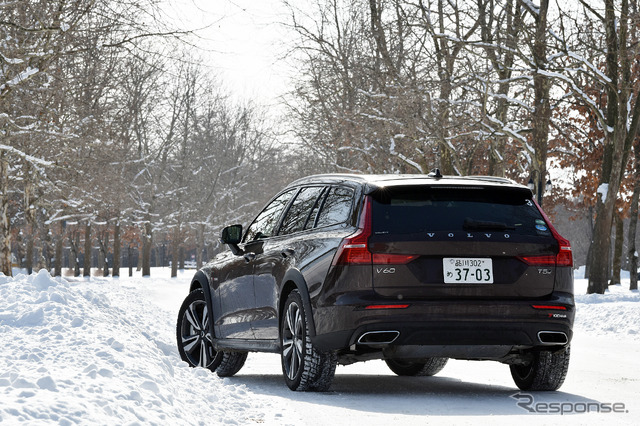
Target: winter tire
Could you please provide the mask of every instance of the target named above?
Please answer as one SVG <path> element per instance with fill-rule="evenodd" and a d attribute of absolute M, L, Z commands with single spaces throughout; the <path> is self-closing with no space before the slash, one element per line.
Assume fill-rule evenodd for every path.
<path fill-rule="evenodd" d="M 243 366 L 247 358 L 247 352 L 222 352 L 223 355 L 220 363 L 216 370 L 217 375 L 220 377 L 230 377 L 236 374 Z"/>
<path fill-rule="evenodd" d="M 418 362 L 412 362 L 394 359 L 386 359 L 385 362 L 392 371 L 399 376 L 432 376 L 440 372 L 445 366 L 449 358 L 435 357 L 431 358 L 427 358 Z"/>
<path fill-rule="evenodd" d="M 184 301 L 179 311 L 176 330 L 178 347 L 181 359 L 193 367 L 204 367 L 216 372 L 221 377 L 234 376 L 242 367 L 247 357 L 247 352 L 219 352 L 215 350 L 210 328 L 211 315 L 205 300 L 203 291 L 199 289 L 190 293 Z"/>
<path fill-rule="evenodd" d="M 324 391 L 328 390 L 334 377 L 337 360 L 336 352 L 322 352 L 315 348 L 311 342 L 306 314 L 303 307 L 302 299 L 298 291 L 294 290 L 289 295 L 286 302 L 280 324 L 280 341 L 282 350 L 281 357 L 284 377 L 289 389 L 296 391 Z"/>
<path fill-rule="evenodd" d="M 570 347 L 569 346 L 557 352 L 545 351 L 533 352 L 531 362 L 524 365 L 510 365 L 511 374 L 515 383 L 521 390 L 530 391 L 555 391 L 563 384 L 568 370 L 570 355 Z"/>

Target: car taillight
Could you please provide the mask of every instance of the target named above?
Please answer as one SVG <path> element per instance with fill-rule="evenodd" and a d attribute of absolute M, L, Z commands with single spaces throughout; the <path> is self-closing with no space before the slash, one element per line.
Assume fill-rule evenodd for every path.
<path fill-rule="evenodd" d="M 554 236 L 558 242 L 559 246 L 559 251 L 556 257 L 556 266 L 564 266 L 573 267 L 573 259 L 571 246 L 569 241 L 563 238 L 552 228 L 552 233 L 554 233 Z"/>
<path fill-rule="evenodd" d="M 372 255 L 368 248 L 368 240 L 371 234 L 371 202 L 370 197 L 366 196 L 364 201 L 364 205 L 358 223 L 358 228 L 356 232 L 350 236 L 343 239 L 334 257 L 332 264 L 335 265 L 360 264 L 372 264 Z"/>
<path fill-rule="evenodd" d="M 559 247 L 559 252 L 555 255 L 548 255 L 522 256 L 519 258 L 529 265 L 534 266 L 548 266 L 569 267 L 573 267 L 573 259 L 571 246 L 569 241 L 562 237 L 553 226 L 545 213 L 536 202 L 538 209 L 543 216 L 550 231 L 557 242 Z"/>

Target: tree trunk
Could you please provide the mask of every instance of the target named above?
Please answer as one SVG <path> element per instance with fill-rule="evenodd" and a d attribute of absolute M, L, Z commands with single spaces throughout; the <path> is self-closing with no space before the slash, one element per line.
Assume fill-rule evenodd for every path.
<path fill-rule="evenodd" d="M 133 245 L 129 244 L 127 249 L 128 253 L 128 265 L 129 277 L 132 277 L 133 275 L 133 261 L 132 246 Z"/>
<path fill-rule="evenodd" d="M 74 235 L 69 235 L 70 249 L 70 266 L 73 270 L 74 277 L 80 276 L 80 269 L 78 252 L 79 244 L 79 234 L 74 231 Z"/>
<path fill-rule="evenodd" d="M 626 53 L 626 30 L 628 22 L 628 3 L 622 2 L 621 20 L 615 16 L 616 6 L 614 0 L 605 0 L 605 7 L 606 47 L 607 45 L 606 70 L 610 82 L 607 86 L 607 109 L 605 142 L 599 190 L 600 194 L 606 193 L 606 197 L 602 195 L 597 196 L 596 209 L 597 214 L 595 222 L 590 273 L 587 293 L 604 293 L 608 281 L 607 270 L 611 241 L 611 230 L 616 200 L 632 143 L 635 137 L 640 120 L 640 104 L 635 98 L 631 123 L 628 127 L 628 106 L 630 105 L 629 90 L 630 79 L 625 77 L 630 73 L 630 63 Z M 619 79 L 619 60 L 622 64 L 623 79 Z M 617 40 L 620 33 L 620 41 Z"/>
<path fill-rule="evenodd" d="M 143 242 L 142 259 L 142 276 L 150 276 L 150 260 L 151 256 L 152 234 L 152 226 L 149 219 L 144 223 L 144 230 L 142 238 Z"/>
<path fill-rule="evenodd" d="M 535 191 L 538 202 L 542 206 L 543 195 L 546 178 L 546 164 L 548 148 L 548 137 L 551 118 L 551 109 L 549 98 L 551 79 L 537 71 L 546 70 L 548 62 L 546 49 L 548 0 L 541 0 L 540 4 L 539 13 L 536 19 L 536 28 L 533 52 L 533 59 L 536 66 L 536 72 L 533 77 L 534 89 L 534 107 L 531 118 L 532 132 L 532 143 L 534 154 L 531 177 L 535 185 Z"/>
<path fill-rule="evenodd" d="M 89 220 L 85 226 L 85 230 L 84 239 L 85 237 L 84 246 L 84 254 L 83 275 L 85 277 L 90 277 L 91 273 L 92 253 L 91 230 L 91 224 Z"/>
<path fill-rule="evenodd" d="M 104 266 L 105 252 L 104 242 L 103 242 L 99 232 L 97 236 L 98 248 L 98 252 L 97 267 L 99 271 L 103 271 Z"/>
<path fill-rule="evenodd" d="M 630 277 L 630 290 L 638 290 L 638 253 L 636 243 L 636 238 L 638 219 L 638 208 L 640 197 L 640 174 L 638 174 L 638 166 L 636 166 L 636 180 L 630 208 L 630 220 L 628 234 L 628 254 Z M 638 146 L 636 149 L 636 159 L 640 158 L 640 153 L 637 152 Z M 640 165 L 637 160 L 636 164 Z"/>
<path fill-rule="evenodd" d="M 109 275 L 109 264 L 108 253 L 109 241 L 109 237 L 108 228 L 105 232 L 104 244 L 103 251 L 103 277 L 108 277 Z"/>
<path fill-rule="evenodd" d="M 202 267 L 203 263 L 204 237 L 204 230 L 205 224 L 199 224 L 196 231 L 196 267 L 198 270 Z"/>
<path fill-rule="evenodd" d="M 28 229 L 27 233 L 26 242 L 26 251 L 25 266 L 27 270 L 28 275 L 32 274 L 33 270 L 33 252 L 34 246 L 32 233 L 32 229 Z"/>
<path fill-rule="evenodd" d="M 42 253 L 41 259 L 42 261 L 42 268 L 44 268 L 48 271 L 51 272 L 52 267 L 51 262 L 52 255 L 51 250 L 51 241 L 52 235 L 50 230 L 46 228 L 46 232 L 43 239 L 42 248 L 41 254 Z"/>
<path fill-rule="evenodd" d="M 486 44 L 485 51 L 486 55 L 491 61 L 495 71 L 498 75 L 500 80 L 498 94 L 497 105 L 495 115 L 502 125 L 506 125 L 508 120 L 509 104 L 507 99 L 511 85 L 510 79 L 512 74 L 518 35 L 522 25 L 518 11 L 520 6 L 517 1 L 507 0 L 504 6 L 506 17 L 506 23 L 504 29 L 490 27 L 493 20 L 487 20 L 487 10 L 492 3 L 478 1 L 478 8 L 482 32 L 482 39 Z M 488 161 L 488 175 L 505 177 L 505 150 L 508 140 L 507 135 L 497 135 L 490 141 L 490 151 Z M 496 54 L 493 45 L 501 31 L 504 43 L 508 49 L 499 58 Z M 486 103 L 483 109 L 483 114 L 487 114 Z M 491 9 L 488 13 L 494 13 Z"/>
<path fill-rule="evenodd" d="M 620 272 L 622 263 L 622 256 L 624 237 L 624 223 L 622 218 L 620 214 L 616 214 L 614 219 L 615 225 L 615 242 L 613 259 L 611 279 L 609 285 L 617 285 L 621 284 L 620 276 Z"/>
<path fill-rule="evenodd" d="M 611 246 L 611 234 L 617 193 L 620 186 L 622 175 L 622 146 L 614 143 L 616 149 L 611 159 L 613 165 L 611 169 L 610 177 L 603 176 L 604 181 L 600 184 L 601 192 L 606 190 L 606 197 L 598 196 L 596 210 L 597 214 L 594 229 L 594 234 L 592 244 L 592 251 L 588 290 L 589 294 L 596 293 L 603 294 L 607 287 L 608 279 L 608 269 L 609 257 Z"/>
<path fill-rule="evenodd" d="M 119 219 L 117 219 L 114 226 L 114 230 L 113 253 L 113 263 L 112 268 L 113 272 L 112 273 L 113 277 L 119 277 L 119 271 L 121 263 L 120 257 L 121 255 L 120 227 Z"/>
<path fill-rule="evenodd" d="M 61 229 L 61 234 L 56 238 L 55 247 L 54 276 L 58 277 L 62 275 L 62 266 L 63 244 L 63 239 L 64 237 Z"/>
<path fill-rule="evenodd" d="M 181 243 L 179 247 L 179 269 L 184 270 L 185 268 L 185 249 L 184 244 Z"/>
<path fill-rule="evenodd" d="M 11 245 L 11 234 L 9 214 L 9 163 L 6 159 L 6 155 L 4 151 L 0 149 L 0 272 L 7 276 L 12 276 Z"/>
<path fill-rule="evenodd" d="M 171 260 L 172 258 L 171 265 L 171 278 L 177 277 L 178 264 L 179 260 L 179 249 L 180 241 L 179 243 L 180 233 L 180 226 L 175 226 L 173 233 L 173 237 L 171 243 L 171 251 L 172 255 Z"/>

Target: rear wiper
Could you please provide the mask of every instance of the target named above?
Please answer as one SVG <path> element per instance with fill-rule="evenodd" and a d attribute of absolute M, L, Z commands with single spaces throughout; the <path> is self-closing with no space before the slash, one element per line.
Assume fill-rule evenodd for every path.
<path fill-rule="evenodd" d="M 467 231 L 478 230 L 494 230 L 498 231 L 505 230 L 512 230 L 516 229 L 515 227 L 502 222 L 480 221 L 475 220 L 466 218 L 463 225 L 463 229 Z"/>

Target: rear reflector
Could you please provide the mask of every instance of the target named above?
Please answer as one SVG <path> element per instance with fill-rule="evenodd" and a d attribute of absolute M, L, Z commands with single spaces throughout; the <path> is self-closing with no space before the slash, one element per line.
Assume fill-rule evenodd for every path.
<path fill-rule="evenodd" d="M 550 310 L 566 310 L 568 309 L 564 306 L 556 305 L 533 305 L 531 306 L 535 309 Z"/>
<path fill-rule="evenodd" d="M 392 305 L 370 305 L 365 307 L 366 310 L 389 309 L 404 309 L 409 307 L 411 305 L 407 304 L 394 304 Z"/>

